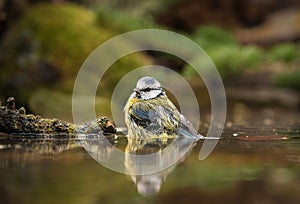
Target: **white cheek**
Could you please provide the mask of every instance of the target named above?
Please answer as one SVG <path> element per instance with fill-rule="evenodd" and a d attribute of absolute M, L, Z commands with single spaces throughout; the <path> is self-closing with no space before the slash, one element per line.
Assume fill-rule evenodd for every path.
<path fill-rule="evenodd" d="M 142 99 L 146 99 L 145 100 L 156 98 L 160 93 L 161 95 L 161 90 L 153 90 L 149 92 L 143 92 L 141 95 Z"/>

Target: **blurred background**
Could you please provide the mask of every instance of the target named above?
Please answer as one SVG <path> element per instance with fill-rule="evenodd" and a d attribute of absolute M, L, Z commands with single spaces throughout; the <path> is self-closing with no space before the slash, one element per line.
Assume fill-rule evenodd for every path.
<path fill-rule="evenodd" d="M 166 29 L 180 33 L 190 38 L 200 45 L 209 55 L 217 67 L 224 81 L 228 100 L 228 125 L 273 125 L 294 126 L 299 124 L 299 107 L 300 79 L 299 56 L 300 16 L 299 0 L 203 0 L 199 1 L 187 0 L 144 1 L 130 0 L 0 0 L 0 98 L 3 104 L 8 96 L 15 96 L 19 106 L 24 106 L 31 112 L 49 118 L 55 117 L 72 122 L 71 105 L 71 97 L 74 80 L 79 69 L 90 53 L 104 41 L 124 32 L 145 28 L 157 28 Z M 100 85 L 96 101 L 96 110 L 99 115 L 110 115 L 110 99 L 113 88 L 122 76 L 134 68 L 152 63 L 169 67 L 184 76 L 190 83 L 196 91 L 201 110 L 205 115 L 202 122 L 209 120 L 209 97 L 204 85 L 191 68 L 183 61 L 166 53 L 152 52 L 140 52 L 125 57 L 116 62 L 105 75 Z"/>
<path fill-rule="evenodd" d="M 180 203 L 279 203 L 299 203 L 300 175 L 300 158 L 299 139 L 300 117 L 300 63 L 299 59 L 300 19 L 300 0 L 166 0 L 160 1 L 142 0 L 0 0 L 0 98 L 3 105 L 8 96 L 15 96 L 18 107 L 24 106 L 29 113 L 39 114 L 43 117 L 72 121 L 72 89 L 78 71 L 89 54 L 103 42 L 122 33 L 142 28 L 159 28 L 177 32 L 188 37 L 200 45 L 209 55 L 217 67 L 223 79 L 227 95 L 228 109 L 226 124 L 223 136 L 213 153 L 205 161 L 198 161 L 198 155 L 203 141 L 199 141 L 185 162 L 178 165 L 170 175 L 166 174 L 161 177 L 162 187 L 158 195 L 150 198 L 140 196 L 131 178 L 105 168 L 90 157 L 84 149 L 79 147 L 74 139 L 42 140 L 21 137 L 17 140 L 7 135 L 0 135 L 0 203 Z M 171 68 L 186 78 L 194 90 L 199 102 L 202 123 L 199 131 L 204 135 L 209 126 L 210 116 L 210 100 L 205 86 L 202 81 L 184 61 L 165 53 L 149 51 L 131 54 L 117 61 L 105 74 L 99 85 L 96 101 L 97 114 L 110 116 L 110 99 L 115 86 L 122 77 L 136 67 L 152 64 L 162 65 Z M 126 138 L 122 138 L 117 145 L 123 148 L 127 143 Z"/>

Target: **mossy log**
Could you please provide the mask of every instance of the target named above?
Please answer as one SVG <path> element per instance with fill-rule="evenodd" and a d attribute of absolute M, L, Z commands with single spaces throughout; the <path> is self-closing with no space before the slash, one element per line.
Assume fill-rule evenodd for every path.
<path fill-rule="evenodd" d="M 64 121 L 57 119 L 45 119 L 38 115 L 26 114 L 26 111 L 24 107 L 17 109 L 16 106 L 14 97 L 9 97 L 5 106 L 1 106 L 0 102 L 0 132 L 11 134 L 11 133 L 22 134 L 37 134 L 74 135 L 78 133 L 86 134 L 90 133 L 113 134 L 116 132 L 114 122 L 105 117 L 101 117 L 94 120 L 85 124 L 80 126 Z"/>

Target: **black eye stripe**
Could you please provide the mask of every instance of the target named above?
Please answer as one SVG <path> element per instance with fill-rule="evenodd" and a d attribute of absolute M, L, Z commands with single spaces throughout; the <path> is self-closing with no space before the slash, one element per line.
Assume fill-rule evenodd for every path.
<path fill-rule="evenodd" d="M 151 88 L 147 88 L 142 90 L 144 92 L 148 92 L 152 90 Z"/>
<path fill-rule="evenodd" d="M 152 90 L 162 90 L 159 88 L 151 88 L 147 87 L 149 88 L 141 89 L 142 92 L 148 92 Z"/>

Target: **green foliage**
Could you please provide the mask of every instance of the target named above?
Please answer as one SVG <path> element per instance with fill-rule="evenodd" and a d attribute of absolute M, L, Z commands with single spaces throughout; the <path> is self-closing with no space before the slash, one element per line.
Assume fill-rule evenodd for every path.
<path fill-rule="evenodd" d="M 58 5 L 40 4 L 31 9 L 18 24 L 16 29 L 21 33 L 27 30 L 32 33 L 34 40 L 36 40 L 40 47 L 40 57 L 46 60 L 50 64 L 60 69 L 66 76 L 75 74 L 80 67 L 87 55 L 101 43 L 112 35 L 108 29 L 99 29 L 95 23 L 95 16 L 90 11 L 78 6 L 70 4 Z"/>
<path fill-rule="evenodd" d="M 137 0 L 113 0 L 115 1 L 107 0 L 101 0 L 96 6 L 95 12 L 97 15 L 97 20 L 100 26 L 103 26 L 113 28 L 117 32 L 126 32 L 135 30 L 139 29 L 156 28 L 160 26 L 155 23 L 155 16 L 164 11 L 179 1 L 177 0 L 166 0 L 162 1 L 144 0 L 143 1 Z"/>
<path fill-rule="evenodd" d="M 268 58 L 270 62 L 274 62 L 279 61 L 286 63 L 287 66 L 293 65 L 298 66 L 296 62 L 295 62 L 299 56 L 299 49 L 297 45 L 296 44 L 288 43 L 282 43 L 284 44 L 279 44 L 274 46 L 269 50 L 268 54 Z M 296 71 L 291 71 L 273 74 L 272 81 L 272 83 L 276 86 L 295 89 L 300 90 L 300 71 L 298 70 L 294 70 Z"/>
<path fill-rule="evenodd" d="M 217 27 L 207 26 L 203 26 L 198 29 L 192 37 L 192 39 L 202 47 L 206 51 L 208 55 L 216 66 L 222 77 L 225 77 L 234 74 L 239 73 L 242 69 L 252 67 L 256 67 L 259 63 L 263 61 L 264 57 L 265 57 L 263 51 L 259 48 L 255 46 L 242 46 L 238 44 L 232 35 L 228 32 L 222 29 Z M 187 76 L 194 76 L 195 72 L 192 67 L 188 65 L 184 67 L 183 75 Z"/>
<path fill-rule="evenodd" d="M 122 32 L 126 32 L 135 30 L 140 29 L 153 28 L 158 26 L 153 22 L 151 18 L 147 18 L 137 19 L 119 10 L 99 7 L 96 12 L 97 16 L 97 21 L 100 26 L 109 27 L 113 29 L 119 33 Z"/>
<path fill-rule="evenodd" d="M 232 34 L 227 31 L 218 27 L 212 26 L 201 26 L 193 33 L 192 37 L 194 41 L 200 45 L 204 49 L 208 49 L 212 47 L 219 46 L 236 46 L 238 45 L 236 41 L 233 36 Z"/>
<path fill-rule="evenodd" d="M 278 86 L 289 88 L 292 88 L 300 90 L 300 72 L 299 70 L 288 73 L 284 73 L 276 74 L 273 78 L 273 83 Z"/>
<path fill-rule="evenodd" d="M 160 13 L 166 10 L 171 6 L 175 4 L 179 0 L 166 0 L 162 1 L 144 0 L 143 1 L 137 0 L 100 0 L 98 4 L 96 0 L 95 7 L 102 9 L 100 10 L 114 10 L 112 11 L 119 13 L 122 17 L 122 15 L 126 18 L 130 17 L 131 18 L 136 19 L 136 21 L 144 20 L 145 19 L 152 20 L 154 16 L 156 16 Z"/>
<path fill-rule="evenodd" d="M 217 27 L 211 26 L 201 26 L 195 32 L 192 36 L 192 39 L 203 48 L 214 63 L 222 77 L 225 78 L 231 75 L 237 74 L 248 68 L 254 68 L 258 67 L 265 61 L 272 63 L 278 61 L 287 62 L 289 63 L 295 61 L 299 55 L 297 45 L 289 43 L 279 44 L 272 47 L 267 51 L 262 49 L 257 46 L 251 45 L 241 45 L 237 42 L 232 34 L 227 31 Z M 191 77 L 195 75 L 194 69 L 190 66 L 186 65 L 183 70 L 183 74 L 188 77 Z M 276 80 L 282 82 L 275 82 L 278 84 L 283 84 L 283 82 L 286 77 L 281 76 L 284 78 Z M 202 60 L 202 61 L 203 67 L 207 63 Z M 294 84 L 293 79 L 290 83 Z"/>
<path fill-rule="evenodd" d="M 277 61 L 290 62 L 294 61 L 299 55 L 297 46 L 295 44 L 289 43 L 282 43 L 284 44 L 279 44 L 274 46 L 270 49 L 268 53 L 268 57 L 271 62 Z"/>
<path fill-rule="evenodd" d="M 112 36 L 112 32 L 106 28 L 99 28 L 95 22 L 95 15 L 89 11 L 81 7 L 74 4 L 68 4 L 56 5 L 43 3 L 45 4 L 38 4 L 29 9 L 19 21 L 13 27 L 4 38 L 0 49 L 2 53 L 7 53 L 0 61 L 3 66 L 1 75 L 3 80 L 1 82 L 5 84 L 8 80 L 12 80 L 16 75 L 20 74 L 20 67 L 24 74 L 33 73 L 45 72 L 49 73 L 53 72 L 57 73 L 61 80 L 60 86 L 65 86 L 72 87 L 73 80 L 86 57 L 102 42 Z M 26 83 L 20 83 L 20 89 L 24 88 L 25 90 L 29 88 Z M 35 87 L 34 81 L 28 76 L 28 81 Z M 44 85 L 44 79 L 38 82 Z M 47 66 L 39 66 L 42 64 Z M 45 70 L 40 69 L 45 68 Z"/>
<path fill-rule="evenodd" d="M 108 21 L 108 16 L 106 16 L 105 23 L 99 25 L 96 14 L 76 4 L 65 3 L 60 5 L 43 3 L 29 8 L 22 18 L 16 22 L 3 39 L 3 43 L 0 46 L 0 52 L 5 54 L 0 55 L 1 70 L 0 71 L 0 86 L 1 92 L 9 93 L 7 87 L 12 87 L 11 83 L 16 86 L 14 90 L 10 89 L 13 95 L 19 98 L 22 104 L 27 101 L 32 91 L 40 86 L 51 85 L 61 90 L 72 91 L 74 80 L 82 64 L 91 52 L 105 41 L 113 37 L 118 33 L 123 32 L 122 27 L 117 24 L 118 20 L 114 20 Z M 118 61 L 114 66 L 115 75 L 123 74 L 134 67 L 145 65 L 148 60 L 141 54 Z M 115 78 L 105 78 L 108 85 L 114 84 Z M 114 86 L 109 86 L 107 90 L 112 90 Z M 131 22 L 125 19 L 126 23 L 131 24 Z M 45 80 L 43 75 L 47 75 Z"/>

